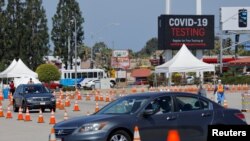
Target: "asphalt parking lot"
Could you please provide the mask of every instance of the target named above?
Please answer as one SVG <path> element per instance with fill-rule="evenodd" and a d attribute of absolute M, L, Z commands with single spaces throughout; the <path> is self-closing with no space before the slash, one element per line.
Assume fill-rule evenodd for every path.
<path fill-rule="evenodd" d="M 24 141 L 34 141 L 32 140 L 40 141 L 44 141 L 48 140 L 48 136 L 53 125 L 49 125 L 49 121 L 51 114 L 49 110 L 44 112 L 43 115 L 45 123 L 37 123 L 39 112 L 38 110 L 30 111 L 31 119 L 33 121 L 21 121 L 17 120 L 17 115 L 19 114 L 13 112 L 11 107 L 12 114 L 13 118 L 11 119 L 7 119 L 4 117 L 0 117 L 0 140 L 3 141 L 17 141 L 15 140 Z M 85 99 L 83 96 L 83 100 L 77 102 L 80 108 L 80 111 L 76 112 L 73 111 L 74 103 L 74 101 L 71 102 L 71 106 L 66 108 L 67 114 L 68 112 L 68 117 L 70 118 L 78 116 L 86 116 L 88 112 L 89 113 L 93 113 L 95 109 L 95 101 L 94 103 L 93 98 L 92 96 L 92 101 L 85 101 Z M 241 93 L 237 93 L 233 94 L 226 94 L 226 100 L 227 98 L 229 108 L 234 108 L 241 109 Z M 56 122 L 63 121 L 64 119 L 64 110 L 57 110 L 55 114 Z M 8 100 L 5 100 L 2 102 L 5 116 L 6 116 L 7 106 L 9 102 Z M 246 117 L 247 122 L 250 123 L 250 113 L 244 113 Z M 100 108 L 108 103 L 104 102 L 99 102 L 99 106 Z M 210 98 L 214 98 L 212 94 L 208 94 L 209 99 Z"/>

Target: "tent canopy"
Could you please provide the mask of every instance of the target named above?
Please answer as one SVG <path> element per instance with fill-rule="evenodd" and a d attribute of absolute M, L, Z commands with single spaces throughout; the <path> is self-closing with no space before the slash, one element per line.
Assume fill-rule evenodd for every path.
<path fill-rule="evenodd" d="M 7 69 L 0 73 L 0 78 L 11 78 L 9 77 L 14 78 L 19 77 L 28 76 L 36 78 L 38 77 L 38 74 L 31 70 L 25 65 L 21 59 L 19 59 L 18 62 L 14 63 L 12 62 L 10 66 Z"/>
<path fill-rule="evenodd" d="M 4 71 L 3 70 L 0 74 L 0 76 L 1 76 L 7 73 L 8 72 L 16 65 L 17 62 L 14 58 L 12 62 Z"/>
<path fill-rule="evenodd" d="M 156 72 L 159 73 L 164 73 L 181 72 L 200 72 L 211 71 L 215 71 L 215 66 L 211 64 L 204 63 L 204 62 L 196 58 L 188 49 L 184 43 L 181 48 L 178 52 L 172 59 L 165 63 L 156 67 Z"/>

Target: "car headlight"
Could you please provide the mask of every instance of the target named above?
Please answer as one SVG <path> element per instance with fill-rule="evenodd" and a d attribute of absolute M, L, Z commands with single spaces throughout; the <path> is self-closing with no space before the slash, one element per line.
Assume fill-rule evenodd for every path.
<path fill-rule="evenodd" d="M 52 97 L 51 100 L 52 102 L 56 101 L 55 97 Z"/>
<path fill-rule="evenodd" d="M 33 101 L 33 98 L 27 98 L 28 99 L 26 99 L 28 103 L 29 101 L 29 103 Z"/>
<path fill-rule="evenodd" d="M 79 132 L 81 133 L 95 131 L 101 130 L 106 124 L 106 122 L 103 122 L 99 123 L 95 123 L 85 124 L 80 127 Z"/>

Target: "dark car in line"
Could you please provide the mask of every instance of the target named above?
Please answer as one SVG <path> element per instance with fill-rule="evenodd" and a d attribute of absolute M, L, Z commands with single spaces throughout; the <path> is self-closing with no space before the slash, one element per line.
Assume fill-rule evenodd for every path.
<path fill-rule="evenodd" d="M 55 111 L 56 109 L 56 99 L 52 94 L 44 85 L 40 84 L 22 84 L 17 87 L 15 92 L 13 96 L 13 108 L 14 112 L 18 112 L 19 107 L 23 108 L 23 112 L 26 112 L 27 107 L 29 110 L 36 109 L 42 109 L 43 113 L 45 110 L 45 109 L 49 109 Z"/>
<path fill-rule="evenodd" d="M 89 116 L 76 117 L 65 121 L 60 122 L 54 125 L 57 141 L 132 141 L 133 139 L 134 127 L 138 125 L 140 137 L 142 141 L 165 141 L 169 130 L 174 129 L 178 131 L 182 141 L 207 141 L 208 125 L 247 125 L 244 115 L 240 110 L 234 109 L 227 109 L 208 99 L 195 94 L 180 92 L 152 92 L 150 93 L 143 93 L 125 96 L 117 99 L 104 107 L 99 111 Z"/>

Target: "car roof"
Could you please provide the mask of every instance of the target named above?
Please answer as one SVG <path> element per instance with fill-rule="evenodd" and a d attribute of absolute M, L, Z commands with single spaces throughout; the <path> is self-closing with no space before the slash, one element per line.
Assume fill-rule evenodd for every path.
<path fill-rule="evenodd" d="M 44 86 L 41 84 L 20 84 L 20 86 Z"/>
<path fill-rule="evenodd" d="M 179 95 L 190 96 L 195 96 L 193 95 L 197 96 L 197 94 L 185 92 L 144 92 L 142 93 L 138 93 L 125 96 L 126 97 L 150 97 L 152 98 L 162 96 L 168 95 L 167 96 Z"/>

